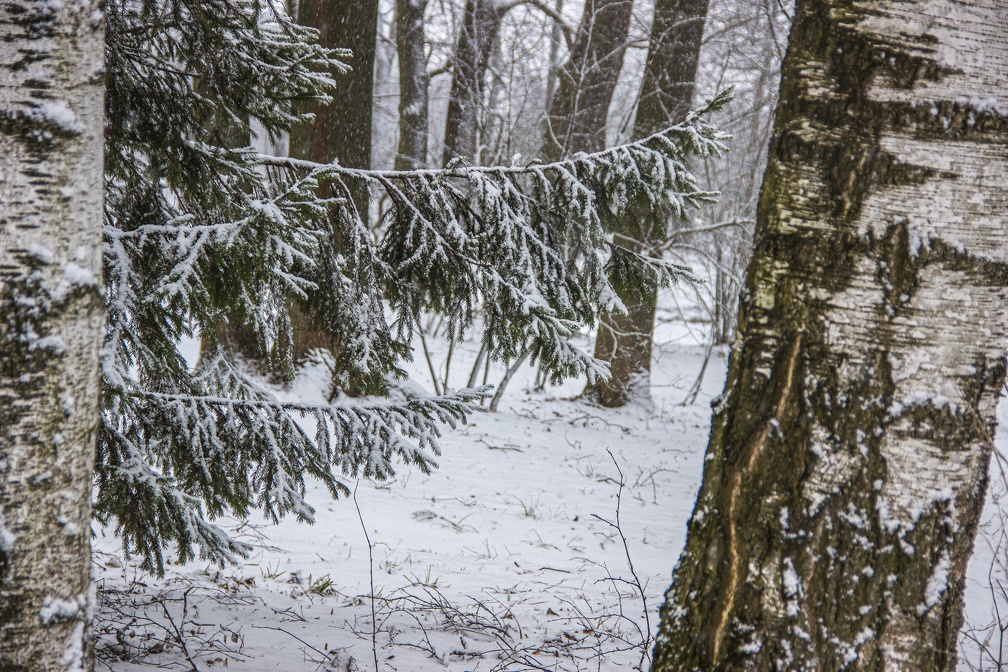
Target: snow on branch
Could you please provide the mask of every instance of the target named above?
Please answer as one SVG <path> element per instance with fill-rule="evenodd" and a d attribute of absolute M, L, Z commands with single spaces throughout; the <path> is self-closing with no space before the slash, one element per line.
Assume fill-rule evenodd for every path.
<path fill-rule="evenodd" d="M 608 374 L 605 365 L 571 344 L 570 337 L 606 311 L 624 309 L 609 279 L 613 268 L 641 283 L 671 283 L 690 274 L 616 232 L 621 219 L 647 220 L 663 227 L 718 196 L 701 188 L 686 166 L 688 157 L 723 153 L 726 139 L 705 118 L 729 100 L 723 94 L 677 126 L 627 145 L 551 163 L 478 168 L 457 161 L 445 170 L 373 171 L 259 155 L 249 146 L 253 119 L 273 141 L 312 117 L 305 111 L 338 95 L 335 76 L 348 54 L 316 45 L 317 32 L 293 22 L 276 0 L 110 0 L 107 4 L 106 170 L 103 254 L 107 319 L 102 357 L 103 395 L 96 479 L 96 516 L 115 523 L 126 547 L 159 572 L 171 543 L 181 561 L 196 556 L 227 562 L 248 550 L 210 522 L 225 513 L 243 517 L 256 508 L 275 520 L 289 514 L 310 521 L 314 512 L 305 499 L 305 477 L 318 478 L 336 496 L 347 493 L 340 477 L 389 478 L 397 461 L 427 471 L 436 466 L 441 427 L 461 424 L 490 391 L 482 388 L 401 403 L 312 405 L 281 403 L 235 367 L 217 341 L 220 329 L 244 330 L 262 366 L 283 378 L 292 376 L 293 308 L 329 341 L 334 387 L 379 395 L 411 352 L 412 327 L 422 312 L 446 314 L 455 329 L 467 329 L 482 308 L 487 351 L 499 361 L 530 357 L 553 381 L 582 374 L 593 380 Z M 387 194 L 390 207 L 373 227 L 351 197 L 363 183 Z M 180 339 L 200 335 L 206 350 L 193 371 L 178 350 Z"/>
<path fill-rule="evenodd" d="M 148 567 L 163 572 L 163 539 L 176 539 L 180 562 L 193 558 L 195 549 L 206 559 L 229 560 L 248 551 L 206 520 L 228 512 L 243 517 L 254 507 L 275 521 L 290 513 L 306 523 L 314 520 L 314 510 L 305 500 L 305 477 L 310 476 L 325 484 L 333 497 L 350 494 L 340 477 L 387 479 L 395 475 L 393 458 L 429 473 L 436 465 L 442 426 L 456 427 L 471 414 L 483 410 L 479 402 L 490 394 L 487 387 L 402 403 L 336 404 L 319 405 L 281 402 L 240 371 L 219 350 L 209 355 L 190 380 L 191 386 L 185 393 L 152 391 L 135 384 L 125 390 L 105 391 L 112 399 L 104 411 L 98 450 L 103 464 L 95 508 L 100 517 L 114 512 L 127 551 L 139 553 Z M 122 492 L 142 494 L 142 503 L 133 506 L 133 515 L 122 515 Z"/>
<path fill-rule="evenodd" d="M 376 265 L 385 276 L 378 279 L 402 326 L 421 312 L 447 313 L 466 329 L 478 303 L 486 311 L 484 341 L 493 357 L 509 361 L 528 353 L 555 380 L 574 375 L 606 376 L 605 365 L 571 348 L 567 338 L 582 325 L 594 322 L 600 311 L 623 309 L 604 269 L 616 262 L 641 282 L 668 284 L 689 276 L 687 269 L 662 260 L 660 251 L 635 250 L 636 243 L 614 233 L 621 218 L 651 218 L 665 226 L 665 219 L 687 219 L 690 211 L 717 199 L 717 193 L 702 189 L 685 164 L 687 157 L 717 155 L 726 151 L 726 137 L 705 120 L 708 113 L 724 106 L 732 94 L 725 92 L 675 126 L 629 144 L 550 163 L 533 162 L 523 166 L 472 167 L 458 160 L 444 170 L 364 170 L 289 158 L 259 156 L 261 164 L 336 185 L 338 191 L 349 191 L 348 182 L 364 182 L 385 192 L 391 204 L 382 224 Z M 367 228 L 351 204 L 336 207 L 334 220 L 350 235 L 366 238 Z"/>

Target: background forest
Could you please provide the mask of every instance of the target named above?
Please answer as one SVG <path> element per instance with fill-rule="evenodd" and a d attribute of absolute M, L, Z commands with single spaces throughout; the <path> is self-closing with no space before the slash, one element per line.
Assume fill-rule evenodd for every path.
<path fill-rule="evenodd" d="M 671 669 L 708 659 L 723 668 L 780 669 L 823 656 L 840 670 L 901 659 L 890 641 L 925 641 L 929 669 L 1005 669 L 1008 652 L 1008 480 L 1004 431 L 993 451 L 985 509 L 959 480 L 890 515 L 885 498 L 920 485 L 886 448 L 887 432 L 993 447 L 990 383 L 1003 380 L 1003 358 L 955 368 L 975 399 L 896 393 L 898 384 L 934 367 L 884 340 L 845 356 L 821 297 L 860 281 L 842 262 L 863 252 L 877 267 L 851 262 L 897 323 L 936 268 L 976 280 L 977 314 L 1002 313 L 999 258 L 973 255 L 901 217 L 853 242 L 843 228 L 866 210 L 859 189 L 926 184 L 937 172 L 905 173 L 873 155 L 901 124 L 936 124 L 917 110 L 882 118 L 875 140 L 846 155 L 862 128 L 816 99 L 811 70 L 795 66 L 829 41 L 792 28 L 835 22 L 830 3 L 730 0 L 297 0 L 283 6 L 251 1 L 108 2 L 104 25 L 103 134 L 50 95 L 45 67 L 5 66 L 46 101 L 0 129 L 40 156 L 78 136 L 104 146 L 104 208 L 99 283 L 83 244 L 68 265 L 45 244 L 7 244 L 0 266 L 27 269 L 0 292 L 4 352 L 0 398 L 34 388 L 67 349 L 48 317 L 104 285 L 104 330 L 90 396 L 100 408 L 93 492 L 60 484 L 71 470 L 18 446 L 0 464 L 4 476 L 38 459 L 41 472 L 0 491 L 0 585 L 29 572 L 26 502 L 43 490 L 50 509 L 39 537 L 78 550 L 90 522 L 97 592 L 0 594 L 3 632 L 20 632 L 24 614 L 70 636 L 56 669 L 86 669 L 89 656 L 108 669 L 505 670 Z M 847 86 L 861 56 L 902 85 L 903 70 L 869 38 L 847 58 L 847 27 L 838 19 L 830 73 Z M 948 134 L 1003 133 L 998 103 L 955 100 L 970 113 L 933 107 Z M 31 413 L 17 405 L 0 427 L 25 445 L 62 446 L 64 434 L 33 433 Z M 833 201 L 804 211 L 803 161 L 823 160 Z M 56 5 L 0 21 L 43 41 Z M 82 399 L 62 390 L 30 394 L 72 419 Z M 795 291 L 784 269 L 808 263 L 814 277 Z M 977 551 L 962 582 L 969 543 L 978 515 Z M 875 100 L 843 89 L 860 115 Z M 847 247 L 809 244 L 833 230 Z M 848 361 L 869 372 L 848 389 Z M 83 625 L 94 613 L 94 647 Z"/>

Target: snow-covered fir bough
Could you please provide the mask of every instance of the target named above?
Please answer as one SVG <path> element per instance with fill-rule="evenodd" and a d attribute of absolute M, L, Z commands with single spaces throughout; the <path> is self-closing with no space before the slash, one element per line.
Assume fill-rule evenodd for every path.
<path fill-rule="evenodd" d="M 289 513 L 310 521 L 314 511 L 304 499 L 306 475 L 323 481 L 334 496 L 347 493 L 342 477 L 388 478 L 397 459 L 426 471 L 435 466 L 440 426 L 455 425 L 477 409 L 485 390 L 464 390 L 400 403 L 355 401 L 316 406 L 281 403 L 248 377 L 223 347 L 213 347 L 214 326 L 224 320 L 253 330 L 264 362 L 283 375 L 292 375 L 290 307 L 295 304 L 330 338 L 334 384 L 339 389 L 379 394 L 411 352 L 412 329 L 421 314 L 443 313 L 457 331 L 471 327 L 475 311 L 482 309 L 483 341 L 493 358 L 509 360 L 528 355 L 552 378 L 606 376 L 606 366 L 571 345 L 568 337 L 603 311 L 621 308 L 610 277 L 667 283 L 684 276 L 686 270 L 624 249 L 610 232 L 630 202 L 645 202 L 682 217 L 717 195 L 701 188 L 685 166 L 686 156 L 722 153 L 725 139 L 703 117 L 726 101 L 720 97 L 681 124 L 628 145 L 555 163 L 477 169 L 458 161 L 440 171 L 371 171 L 259 154 L 228 139 L 249 134 L 254 119 L 273 140 L 308 119 L 296 111 L 339 95 L 339 77 L 351 55 L 317 46 L 315 31 L 295 24 L 279 5 L 259 0 L 108 2 L 106 157 L 104 258 L 107 316 L 102 356 L 102 419 L 98 437 L 95 509 L 98 518 L 114 524 L 127 549 L 159 572 L 170 544 L 181 561 L 197 555 L 220 562 L 248 551 L 210 521 L 226 512 L 242 517 L 254 508 L 275 519 Z M 361 183 L 386 193 L 390 206 L 372 228 L 351 197 Z M 199 332 L 209 345 L 192 371 L 178 350 L 180 338 Z"/>

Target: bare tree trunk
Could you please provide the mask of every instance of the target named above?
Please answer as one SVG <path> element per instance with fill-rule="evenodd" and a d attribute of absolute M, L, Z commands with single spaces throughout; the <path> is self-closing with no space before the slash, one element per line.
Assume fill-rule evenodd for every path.
<path fill-rule="evenodd" d="M 343 166 L 355 168 L 370 168 L 373 88 L 378 19 L 378 0 L 299 0 L 298 22 L 320 30 L 319 45 L 332 48 L 346 48 L 352 50 L 351 72 L 338 77 L 340 92 L 330 105 L 312 107 L 315 119 L 311 125 L 292 134 L 290 145 L 291 156 L 321 162 L 336 160 Z M 354 195 L 354 200 L 363 217 L 367 217 L 368 196 L 366 187 L 362 186 Z"/>
<path fill-rule="evenodd" d="M 632 0 L 587 0 L 577 35 L 568 60 L 558 70 L 557 87 L 550 106 L 543 149 L 543 158 L 549 161 L 581 151 L 590 152 L 603 149 L 605 145 L 606 122 L 611 101 L 622 66 L 626 46 L 632 7 Z"/>
<path fill-rule="evenodd" d="M 100 2 L 42 3 L 27 0 L 12 0 L 0 4 L 0 177 L 0 446 L 0 662 L 0 669 L 34 671 L 92 669 L 91 613 L 94 605 L 90 551 L 91 488 L 100 393 L 99 358 L 104 310 L 101 287 L 101 264 L 104 29 Z"/>
<path fill-rule="evenodd" d="M 496 0 L 467 0 L 453 56 L 453 76 L 445 129 L 443 163 L 446 164 L 454 158 L 461 158 L 473 162 L 477 153 L 479 111 L 484 97 L 484 84 L 487 68 L 495 47 L 504 12 L 499 11 Z"/>
<path fill-rule="evenodd" d="M 1008 290 L 1008 1 L 908 0 L 904 2 L 801 0 L 798 5 L 782 79 L 774 137 L 757 216 L 756 246 L 746 282 L 725 393 L 715 410 L 703 481 L 683 552 L 663 608 L 653 670 L 955 670 L 966 571 L 985 491 L 996 423 L 995 406 L 1005 379 Z"/>
<path fill-rule="evenodd" d="M 315 117 L 313 124 L 290 134 L 290 156 L 325 163 L 335 160 L 345 167 L 370 168 L 374 71 L 378 18 L 378 0 L 298 0 L 298 22 L 320 30 L 319 44 L 331 48 L 347 48 L 352 51 L 351 72 L 339 77 L 340 92 L 330 105 L 311 107 Z M 295 360 L 301 359 L 309 350 L 332 346 L 332 337 L 319 327 L 316 316 L 293 301 L 288 301 L 292 330 L 292 351 Z M 366 184 L 351 185 L 353 203 L 364 222 L 368 222 L 369 194 Z M 334 231 L 336 250 L 340 248 L 340 232 Z"/>
<path fill-rule="evenodd" d="M 399 67 L 399 141 L 395 167 L 400 170 L 421 168 L 426 164 L 428 133 L 428 77 L 425 48 L 424 12 L 427 0 L 397 0 L 396 13 L 396 39 Z"/>
<path fill-rule="evenodd" d="M 708 0 L 656 0 L 655 9 L 644 79 L 635 119 L 634 139 L 643 138 L 682 120 L 691 106 Z M 594 357 L 610 362 L 611 377 L 597 386 L 598 401 L 606 406 L 622 406 L 635 397 L 649 397 L 654 324 L 657 295 L 657 287 L 631 286 L 614 278 L 614 285 L 628 310 L 626 315 L 609 314 L 601 317 Z M 666 238 L 667 225 L 665 221 L 655 221 L 650 217 L 633 217 L 620 223 L 621 233 L 639 242 L 641 251 L 649 253 Z"/>
<path fill-rule="evenodd" d="M 559 21 L 554 18 L 550 35 L 550 44 L 549 63 L 547 75 L 545 96 L 544 132 L 546 128 L 545 124 L 549 123 L 549 112 L 552 106 L 556 91 L 557 78 L 560 62 L 559 50 L 562 37 L 562 28 Z M 554 10 L 558 14 L 562 13 L 564 0 L 555 0 Z"/>

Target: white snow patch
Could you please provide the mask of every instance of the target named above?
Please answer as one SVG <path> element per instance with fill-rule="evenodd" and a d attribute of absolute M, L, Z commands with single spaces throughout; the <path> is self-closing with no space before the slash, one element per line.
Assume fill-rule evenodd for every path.
<path fill-rule="evenodd" d="M 61 407 L 64 413 L 68 417 L 72 417 L 76 410 L 76 400 L 73 394 L 67 392 L 60 398 Z"/>
<path fill-rule="evenodd" d="M 74 522 L 62 517 L 58 521 L 63 527 L 63 533 L 67 536 L 77 536 L 80 532 L 80 527 Z"/>
<path fill-rule="evenodd" d="M 917 606 L 917 612 L 920 617 L 938 603 L 947 586 L 950 561 L 947 551 L 942 553 L 942 555 L 933 570 L 925 589 L 924 602 Z"/>
<path fill-rule="evenodd" d="M 85 664 L 84 647 L 85 638 L 84 623 L 78 623 L 74 628 L 64 650 L 61 662 L 67 672 L 85 672 L 87 668 Z"/>
<path fill-rule="evenodd" d="M 955 100 L 956 104 L 967 106 L 982 113 L 990 113 L 1002 115 L 1008 113 L 1008 110 L 1003 109 L 998 100 L 992 97 L 968 96 L 958 96 Z"/>
<path fill-rule="evenodd" d="M 790 558 L 784 558 L 785 569 L 782 575 L 782 580 L 784 589 L 786 595 L 793 597 L 799 595 L 800 585 L 800 580 L 796 571 Z"/>
<path fill-rule="evenodd" d="M 80 133 L 84 130 L 76 115 L 65 101 L 48 101 L 36 107 L 36 112 L 38 116 L 52 124 L 70 133 Z"/>
<path fill-rule="evenodd" d="M 33 332 L 27 335 L 27 346 L 29 351 L 42 350 L 48 350 L 56 354 L 61 354 L 65 349 L 65 343 L 61 337 L 57 335 L 50 335 L 41 337 Z"/>
<path fill-rule="evenodd" d="M 2 509 L 0 509 L 0 552 L 8 555 L 12 552 L 17 539 L 16 535 L 8 528 Z"/>
<path fill-rule="evenodd" d="M 53 251 L 49 248 L 34 242 L 29 244 L 27 251 L 29 255 L 45 265 L 51 265 L 55 259 Z"/>
<path fill-rule="evenodd" d="M 76 617 L 80 614 L 82 604 L 85 598 L 82 595 L 72 600 L 65 600 L 48 596 L 43 600 L 43 605 L 39 612 L 39 617 L 43 624 L 47 626 L 58 620 L 68 620 Z"/>
<path fill-rule="evenodd" d="M 77 287 L 86 287 L 96 285 L 96 280 L 94 274 L 89 270 L 84 268 L 73 262 L 68 262 L 64 267 L 63 275 L 52 293 L 52 298 L 58 302 L 63 300 L 70 291 Z"/>

